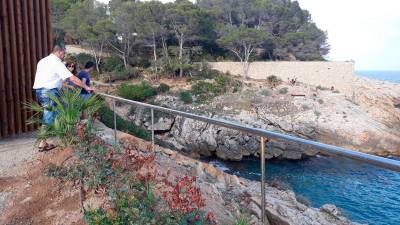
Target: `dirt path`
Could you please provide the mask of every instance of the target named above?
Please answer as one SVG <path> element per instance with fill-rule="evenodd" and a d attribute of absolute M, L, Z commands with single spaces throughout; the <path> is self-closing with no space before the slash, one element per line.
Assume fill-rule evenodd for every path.
<path fill-rule="evenodd" d="M 31 133 L 12 138 L 5 139 L 0 141 L 0 224 L 11 225 L 22 225 L 79 224 L 83 224 L 81 220 L 83 216 L 79 210 L 79 196 L 77 190 L 72 188 L 65 191 L 55 180 L 43 175 L 43 171 L 50 164 L 58 164 L 73 153 L 68 148 L 64 149 L 57 148 L 49 152 L 39 153 L 35 145 L 36 139 L 33 133 Z M 54 143 L 55 141 L 49 141 Z"/>

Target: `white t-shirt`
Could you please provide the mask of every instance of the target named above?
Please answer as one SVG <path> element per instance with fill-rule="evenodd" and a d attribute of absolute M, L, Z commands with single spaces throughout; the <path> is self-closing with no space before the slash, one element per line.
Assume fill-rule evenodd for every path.
<path fill-rule="evenodd" d="M 37 89 L 42 88 L 51 89 L 55 88 L 60 89 L 62 86 L 62 81 L 72 76 L 73 75 L 66 67 L 59 57 L 51 53 L 50 55 L 40 60 L 37 65 L 37 69 L 34 82 L 33 89 Z"/>

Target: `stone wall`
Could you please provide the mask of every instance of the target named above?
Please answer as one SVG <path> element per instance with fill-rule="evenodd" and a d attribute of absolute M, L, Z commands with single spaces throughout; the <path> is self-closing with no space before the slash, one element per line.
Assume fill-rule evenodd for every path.
<path fill-rule="evenodd" d="M 296 61 L 290 62 L 284 62 L 254 62 L 250 64 L 249 73 L 249 77 L 255 79 L 266 79 L 269 75 L 274 75 L 281 78 L 282 80 L 286 81 L 290 78 L 297 78 L 297 81 L 308 84 L 317 86 L 319 85 L 323 87 L 331 88 L 333 86 L 335 89 L 347 94 L 351 95 L 353 91 L 352 85 L 354 76 L 354 62 L 350 61 L 342 62 L 321 61 L 311 62 L 300 62 Z M 239 62 L 210 62 L 209 64 L 211 68 L 224 72 L 228 72 L 234 75 L 243 75 L 243 64 Z"/>

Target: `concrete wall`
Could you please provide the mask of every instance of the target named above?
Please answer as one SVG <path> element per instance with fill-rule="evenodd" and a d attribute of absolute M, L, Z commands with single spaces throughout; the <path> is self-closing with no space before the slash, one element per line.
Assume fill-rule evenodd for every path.
<path fill-rule="evenodd" d="M 329 88 L 333 86 L 335 89 L 348 94 L 352 94 L 352 86 L 354 75 L 354 62 L 350 61 L 342 62 L 327 62 L 323 61 L 311 62 L 302 62 L 294 61 L 290 62 L 286 61 L 282 61 L 278 62 L 254 62 L 250 64 L 249 73 L 249 77 L 255 79 L 265 79 L 271 75 L 275 75 L 285 81 L 289 78 L 297 78 L 297 81 L 316 86 L 320 85 Z M 224 72 L 228 72 L 234 75 L 243 75 L 243 65 L 239 62 L 210 62 L 209 64 L 211 68 Z"/>

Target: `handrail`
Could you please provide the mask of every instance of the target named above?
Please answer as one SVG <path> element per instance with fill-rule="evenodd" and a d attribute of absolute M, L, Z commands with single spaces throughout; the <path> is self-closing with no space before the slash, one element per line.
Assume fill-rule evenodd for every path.
<path fill-rule="evenodd" d="M 265 209 L 265 145 L 264 138 L 277 139 L 298 143 L 304 145 L 312 146 L 318 149 L 323 153 L 331 155 L 340 156 L 363 162 L 398 172 L 400 172 L 400 161 L 398 161 L 364 153 L 335 146 L 322 143 L 288 135 L 257 128 L 247 126 L 233 122 L 220 119 L 216 119 L 185 112 L 149 104 L 126 99 L 123 98 L 102 93 L 97 93 L 101 96 L 110 98 L 113 100 L 114 122 L 114 140 L 117 145 L 117 128 L 116 121 L 115 100 L 151 109 L 151 120 L 152 142 L 152 148 L 154 151 L 154 110 L 156 110 L 172 114 L 179 115 L 183 117 L 192 119 L 220 126 L 237 130 L 259 136 L 260 138 L 260 158 L 261 180 L 261 208 Z M 266 217 L 265 210 L 261 210 L 261 220 L 262 224 L 266 224 Z"/>
<path fill-rule="evenodd" d="M 341 156 L 363 162 L 398 172 L 400 172 L 400 161 L 390 159 L 356 151 L 336 146 L 326 144 L 301 138 L 257 128 L 250 127 L 233 122 L 220 119 L 216 119 L 185 112 L 149 104 L 126 99 L 119 97 L 102 93 L 99 93 L 99 95 L 120 101 L 152 109 L 185 117 L 228 128 L 234 129 L 259 136 L 263 137 L 283 140 L 297 143 L 312 146 L 318 149 L 322 152 L 330 155 Z"/>

